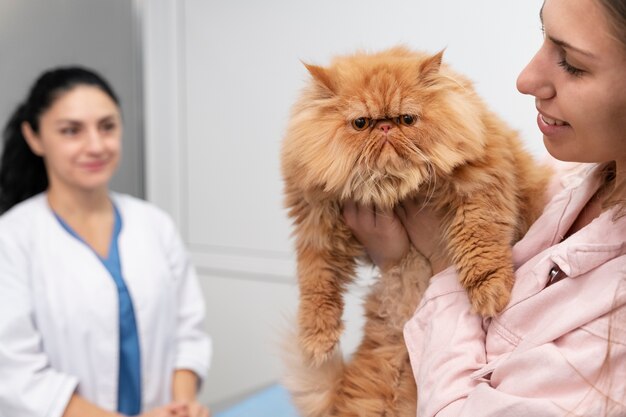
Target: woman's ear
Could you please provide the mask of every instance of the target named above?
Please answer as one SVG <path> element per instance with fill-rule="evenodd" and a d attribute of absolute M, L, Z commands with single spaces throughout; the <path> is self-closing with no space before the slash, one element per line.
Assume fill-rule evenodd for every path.
<path fill-rule="evenodd" d="M 41 139 L 36 135 L 29 123 L 25 121 L 26 122 L 22 122 L 21 127 L 22 134 L 26 141 L 29 147 L 34 154 L 41 157 L 45 154 L 41 143 Z"/>

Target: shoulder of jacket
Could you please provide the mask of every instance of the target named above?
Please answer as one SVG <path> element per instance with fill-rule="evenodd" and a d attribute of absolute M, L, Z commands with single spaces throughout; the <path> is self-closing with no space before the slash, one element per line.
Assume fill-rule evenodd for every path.
<path fill-rule="evenodd" d="M 16 205 L 0 216 L 0 229 L 6 232 L 13 229 L 22 230 L 29 227 L 34 224 L 35 219 L 46 213 L 48 209 L 47 203 L 45 198 L 45 194 L 41 193 L 34 196 Z"/>
<path fill-rule="evenodd" d="M 122 219 L 127 225 L 136 226 L 140 226 L 143 228 L 150 228 L 159 233 L 168 231 L 175 228 L 174 222 L 169 214 L 165 211 L 152 203 L 130 195 L 117 193 L 112 193 L 112 198 L 115 204 L 121 213 Z"/>
<path fill-rule="evenodd" d="M 126 194 L 116 193 L 112 193 L 112 199 L 121 212 L 126 213 L 139 214 L 143 216 L 152 216 L 168 218 L 170 217 L 166 212 L 152 203 L 142 199 Z"/>
<path fill-rule="evenodd" d="M 9 256 L 15 256 L 17 250 L 26 257 L 32 249 L 32 245 L 42 236 L 42 229 L 46 229 L 51 223 L 49 221 L 52 217 L 47 204 L 44 194 L 39 194 L 24 201 L 18 204 L 0 216 L 0 249 L 4 254 L 13 253 Z"/>

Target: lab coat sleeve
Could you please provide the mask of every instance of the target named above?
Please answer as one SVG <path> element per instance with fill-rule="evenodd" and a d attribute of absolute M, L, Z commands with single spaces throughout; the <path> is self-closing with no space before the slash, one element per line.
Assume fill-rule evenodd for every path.
<path fill-rule="evenodd" d="M 0 417 L 61 417 L 78 383 L 77 378 L 60 373 L 51 367 L 48 359 L 42 348 L 42 340 L 34 320 L 31 289 L 28 280 L 28 253 L 15 242 L 0 231 Z"/>
<path fill-rule="evenodd" d="M 169 242 L 169 254 L 170 265 L 177 284 L 178 302 L 176 344 L 176 356 L 175 369 L 191 369 L 201 380 L 205 378 L 210 365 L 212 350 L 211 339 L 204 329 L 205 305 L 203 294 L 194 268 L 180 236 L 172 224 Z"/>
<path fill-rule="evenodd" d="M 511 417 L 561 417 L 568 414 L 585 416 L 606 415 L 624 415 L 612 411 L 617 405 L 598 396 L 590 379 L 580 378 L 579 370 L 588 366 L 597 369 L 605 367 L 618 376 L 608 383 L 613 392 L 618 392 L 616 398 L 622 401 L 626 377 L 626 346 L 622 342 L 623 338 L 615 339 L 610 355 L 606 355 L 607 339 L 593 336 L 587 328 L 577 329 L 556 341 L 542 344 L 508 358 L 505 366 L 501 365 L 500 373 L 507 377 L 509 389 L 514 380 L 514 392 L 494 388 L 488 381 L 492 364 L 486 365 L 485 334 L 482 318 L 471 312 L 469 301 L 453 270 L 449 269 L 434 278 L 414 316 L 405 326 L 404 334 L 418 389 L 418 417 L 500 417 L 505 415 Z M 597 364 L 589 365 L 590 358 L 596 358 Z"/>

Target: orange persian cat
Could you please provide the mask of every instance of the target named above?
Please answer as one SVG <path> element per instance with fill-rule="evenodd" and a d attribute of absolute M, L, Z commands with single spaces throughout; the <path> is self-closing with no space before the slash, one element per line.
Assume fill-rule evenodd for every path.
<path fill-rule="evenodd" d="M 286 383 L 303 416 L 416 416 L 416 389 L 402 334 L 403 325 L 413 313 L 430 277 L 430 264 L 414 249 L 399 265 L 381 276 L 365 302 L 366 323 L 362 343 L 349 362 L 344 362 L 338 345 L 343 328 L 343 294 L 354 278 L 357 259 L 366 257 L 363 249 L 341 218 L 342 203 L 349 199 L 368 207 L 391 208 L 406 198 L 418 198 L 433 206 L 442 215 L 444 232 L 440 238 L 446 255 L 453 263 L 476 311 L 489 317 L 506 306 L 514 277 L 510 246 L 521 237 L 543 209 L 545 189 L 549 175 L 548 169 L 537 165 L 523 148 L 516 133 L 491 112 L 476 94 L 470 81 L 442 63 L 442 52 L 431 56 L 400 47 L 373 54 L 360 53 L 336 58 L 329 67 L 305 65 L 313 78 L 294 107 L 282 149 L 282 171 L 289 215 L 294 220 L 300 294 L 297 343 L 291 343 Z"/>

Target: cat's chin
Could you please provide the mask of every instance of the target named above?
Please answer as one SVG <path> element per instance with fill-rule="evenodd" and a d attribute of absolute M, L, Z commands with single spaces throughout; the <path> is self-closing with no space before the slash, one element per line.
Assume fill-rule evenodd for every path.
<path fill-rule="evenodd" d="M 376 160 L 376 164 L 377 168 L 384 171 L 387 167 L 399 165 L 398 163 L 401 162 L 397 151 L 393 144 L 389 141 L 385 141 L 385 143 L 383 144 L 378 157 Z"/>
<path fill-rule="evenodd" d="M 420 189 L 425 181 L 425 177 L 415 170 L 410 176 L 407 171 L 402 175 L 394 175 L 385 171 L 374 173 L 370 171 L 368 177 L 357 174 L 353 177 L 354 181 L 351 185 L 346 187 L 343 197 L 344 200 L 353 200 L 358 203 L 365 206 L 374 206 L 380 209 L 389 209 L 394 207 L 401 201 L 411 196 L 418 194 Z"/>

